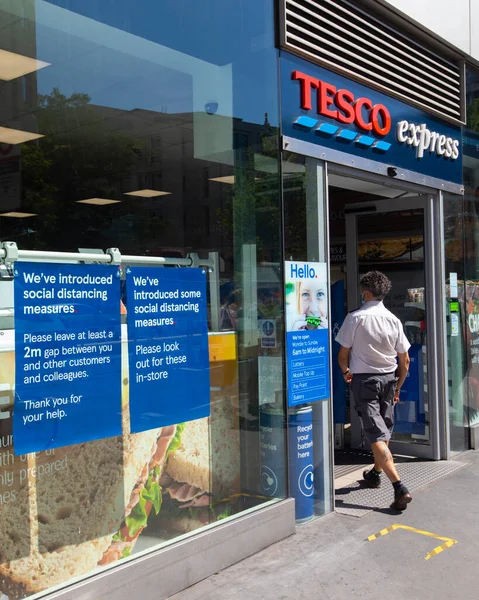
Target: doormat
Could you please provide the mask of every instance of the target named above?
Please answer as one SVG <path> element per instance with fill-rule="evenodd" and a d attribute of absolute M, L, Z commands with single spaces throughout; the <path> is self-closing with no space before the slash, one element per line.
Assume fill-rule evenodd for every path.
<path fill-rule="evenodd" d="M 335 450 L 334 455 L 334 478 L 337 479 L 353 473 L 359 469 L 370 467 L 374 461 L 372 453 L 370 452 L 359 450 Z M 422 460 L 414 457 L 401 456 L 394 455 L 394 459 L 396 463 L 416 461 Z"/>
<path fill-rule="evenodd" d="M 378 489 L 365 488 L 359 481 L 363 475 L 358 471 L 358 481 L 347 484 L 343 487 L 336 490 L 335 495 L 336 504 L 335 508 L 338 513 L 361 518 L 373 510 L 382 509 L 388 509 L 393 499 L 392 488 L 387 481 Z M 407 484 L 409 491 L 413 493 L 469 464 L 455 461 L 416 461 L 397 463 L 398 474 Z M 386 479 L 385 475 L 381 476 Z"/>

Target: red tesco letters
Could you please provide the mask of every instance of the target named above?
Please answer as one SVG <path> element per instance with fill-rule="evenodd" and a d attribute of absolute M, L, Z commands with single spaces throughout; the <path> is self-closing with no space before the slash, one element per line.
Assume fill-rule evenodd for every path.
<path fill-rule="evenodd" d="M 391 128 L 391 117 L 387 107 L 382 104 L 375 104 L 367 97 L 355 98 L 353 93 L 346 89 L 338 89 L 333 85 L 296 70 L 292 72 L 292 79 L 300 82 L 300 96 L 301 108 L 312 111 L 312 90 L 317 90 L 317 113 L 345 124 L 354 124 L 365 131 L 372 131 L 381 136 L 387 135 Z"/>

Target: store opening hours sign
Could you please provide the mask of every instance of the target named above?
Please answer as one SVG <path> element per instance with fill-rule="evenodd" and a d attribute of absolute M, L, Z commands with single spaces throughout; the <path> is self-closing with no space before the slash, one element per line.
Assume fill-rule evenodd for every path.
<path fill-rule="evenodd" d="M 50 449 L 121 434 L 121 339 L 119 267 L 96 265 L 71 265 L 28 263 L 17 263 L 15 269 L 14 289 L 15 317 L 15 394 L 13 423 L 15 455 Z"/>
<path fill-rule="evenodd" d="M 204 269 L 190 268 L 138 268 L 127 268 L 127 299 L 130 385 L 130 413 L 131 429 L 133 433 L 208 416 L 210 412 L 210 390 L 206 288 L 206 273 Z"/>

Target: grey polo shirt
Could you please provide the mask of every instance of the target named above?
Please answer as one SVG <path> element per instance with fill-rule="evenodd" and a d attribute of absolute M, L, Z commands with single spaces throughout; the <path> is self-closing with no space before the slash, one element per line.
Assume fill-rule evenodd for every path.
<path fill-rule="evenodd" d="M 352 373 L 362 373 L 381 374 L 394 372 L 397 367 L 396 357 L 398 353 L 404 353 L 409 350 L 410 344 L 405 335 L 401 321 L 386 308 L 382 301 L 372 301 L 364 304 L 360 309 L 348 314 L 340 330 L 337 335 L 336 340 L 341 346 L 351 349 L 349 367 Z"/>

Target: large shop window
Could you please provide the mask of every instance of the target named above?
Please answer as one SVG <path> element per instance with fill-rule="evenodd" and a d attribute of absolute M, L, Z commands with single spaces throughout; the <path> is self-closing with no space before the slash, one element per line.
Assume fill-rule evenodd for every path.
<path fill-rule="evenodd" d="M 0 265 L 0 590 L 11 600 L 28 597 L 128 560 L 189 533 L 286 496 L 283 396 L 283 309 L 277 71 L 272 0 L 242 3 L 231 0 L 108 0 L 7 0 L 0 2 L 1 49 L 0 54 L 0 239 L 16 243 L 20 250 L 101 253 L 116 247 L 124 255 L 170 258 L 171 266 L 123 267 L 117 282 L 107 280 L 112 268 L 87 261 L 60 265 L 46 255 L 29 264 L 18 262 L 10 270 Z M 37 295 L 31 302 L 40 307 L 53 304 L 48 294 L 61 277 L 67 291 L 69 275 L 102 276 L 113 291 L 97 289 L 112 301 L 111 352 L 118 367 L 96 373 L 97 393 L 89 410 L 90 427 L 65 417 L 66 407 L 25 405 L 24 381 L 50 373 L 49 400 L 65 396 L 68 410 L 76 410 L 83 383 L 73 376 L 65 379 L 60 356 L 47 355 L 48 339 L 34 355 L 24 348 L 25 336 L 38 334 L 40 318 L 19 321 L 25 272 L 45 277 L 43 302 Z M 202 308 L 188 316 L 207 342 L 190 352 L 205 363 L 208 377 L 205 397 L 196 395 L 196 373 L 184 371 L 181 389 L 156 387 L 156 393 L 138 391 L 136 370 L 150 359 L 144 348 L 162 348 L 179 369 L 185 358 L 175 355 L 175 338 L 140 341 L 140 361 L 127 352 L 138 299 L 130 285 L 134 274 L 137 283 L 149 277 L 150 292 L 167 289 L 173 305 L 176 294 L 188 289 L 191 307 L 202 293 Z M 278 476 L 273 478 L 264 471 L 265 450 L 274 448 L 260 425 L 260 405 L 274 404 L 275 434 L 282 439 L 273 458 Z M 81 334 L 111 330 L 94 310 L 73 342 L 64 331 L 56 346 L 67 355 L 93 345 Z M 218 280 L 219 302 L 214 302 L 208 286 L 196 289 L 192 282 L 200 270 L 186 267 L 184 259 L 194 254 L 202 261 L 216 255 L 217 268 L 201 275 Z M 20 410 L 35 412 L 38 420 L 54 419 L 56 426 L 50 446 L 36 434 L 25 437 Z M 141 308 L 141 319 L 147 320 L 155 310 L 154 300 Z M 50 335 L 58 334 L 58 320 L 51 319 Z M 158 365 L 150 370 L 160 379 L 166 371 Z M 132 396 L 144 409 L 136 415 Z M 184 337 L 196 333 L 185 326 Z"/>
<path fill-rule="evenodd" d="M 464 129 L 463 142 L 464 182 L 465 192 L 462 210 L 456 210 L 457 233 L 457 239 L 451 247 L 448 258 L 460 259 L 464 275 L 459 287 L 460 300 L 463 300 L 466 364 L 464 368 L 467 376 L 464 392 L 465 420 L 466 425 L 473 426 L 479 425 L 479 73 L 468 68 L 466 80 L 466 99 L 467 121 Z"/>

